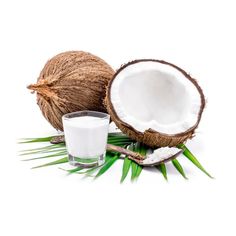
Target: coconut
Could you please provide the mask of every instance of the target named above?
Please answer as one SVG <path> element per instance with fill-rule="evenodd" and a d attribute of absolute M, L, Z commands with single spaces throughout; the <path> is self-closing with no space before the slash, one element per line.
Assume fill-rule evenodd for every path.
<path fill-rule="evenodd" d="M 182 69 L 168 62 L 157 60 L 145 59 L 143 60 L 136 60 L 124 65 L 117 71 L 108 85 L 105 103 L 111 118 L 120 129 L 131 138 L 144 143 L 152 147 L 163 147 L 167 146 L 172 147 L 184 142 L 188 139 L 193 137 L 196 129 L 200 121 L 205 104 L 205 99 L 202 90 L 195 79 L 194 79 Z"/>
<path fill-rule="evenodd" d="M 107 111 L 103 104 L 103 101 L 105 97 L 106 86 L 114 74 L 113 69 L 102 59 L 89 53 L 81 51 L 69 51 L 57 55 L 48 61 L 42 70 L 36 83 L 28 86 L 29 89 L 37 92 L 37 102 L 45 118 L 51 123 L 53 127 L 59 130 L 63 130 L 62 120 L 61 118 L 64 114 L 82 110 L 91 110 L 105 112 Z"/>

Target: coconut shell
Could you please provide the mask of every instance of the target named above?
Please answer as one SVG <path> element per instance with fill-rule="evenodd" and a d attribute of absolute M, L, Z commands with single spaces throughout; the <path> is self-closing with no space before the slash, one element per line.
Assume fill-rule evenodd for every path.
<path fill-rule="evenodd" d="M 172 147 L 185 142 L 187 140 L 192 138 L 197 127 L 201 119 L 202 113 L 204 109 L 205 105 L 205 98 L 202 90 L 195 79 L 194 79 L 186 72 L 182 69 L 171 63 L 162 60 L 144 59 L 139 60 L 135 60 L 121 66 L 121 68 L 115 73 L 113 77 L 108 84 L 105 101 L 105 105 L 112 119 L 120 130 L 131 138 L 135 140 L 143 143 L 149 146 L 154 148 L 159 147 L 163 147 L 167 146 Z M 140 132 L 130 125 L 121 120 L 116 113 L 112 103 L 110 97 L 111 86 L 117 75 L 124 69 L 128 66 L 143 61 L 152 61 L 168 65 L 173 67 L 178 70 L 188 79 L 195 85 L 197 89 L 200 94 L 201 100 L 201 105 L 196 124 L 192 127 L 184 132 L 172 135 L 161 133 L 157 131 L 152 129 L 148 129 L 144 132 Z"/>
<path fill-rule="evenodd" d="M 81 51 L 69 51 L 56 55 L 46 63 L 39 76 L 36 84 L 29 85 L 28 88 L 31 90 L 36 91 L 37 95 L 37 102 L 45 118 L 50 122 L 52 126 L 58 130 L 63 130 L 62 120 L 62 116 L 67 113 L 83 110 L 91 110 L 103 112 L 107 112 L 104 106 L 103 101 L 105 97 L 105 89 L 114 74 L 114 70 L 102 59 L 89 53 Z"/>

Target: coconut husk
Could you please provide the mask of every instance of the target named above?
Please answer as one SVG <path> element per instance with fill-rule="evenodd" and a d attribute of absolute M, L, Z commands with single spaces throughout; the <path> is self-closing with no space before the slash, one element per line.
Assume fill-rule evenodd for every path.
<path fill-rule="evenodd" d="M 107 88 L 106 97 L 104 102 L 109 114 L 110 114 L 111 118 L 122 132 L 129 136 L 130 138 L 143 143 L 149 146 L 154 148 L 159 147 L 163 147 L 167 146 L 172 147 L 185 142 L 193 137 L 194 137 L 195 131 L 198 126 L 201 119 L 202 115 L 205 105 L 205 98 L 202 90 L 196 80 L 192 78 L 189 74 L 182 69 L 175 65 L 171 63 L 162 60 L 144 59 L 139 60 L 135 60 L 121 66 L 119 70 L 115 73 L 113 77 L 110 81 Z M 121 120 L 118 116 L 111 101 L 111 96 L 110 92 L 111 90 L 111 86 L 117 75 L 124 69 L 128 66 L 143 61 L 152 61 L 169 65 L 180 71 L 183 75 L 195 85 L 197 89 L 200 94 L 201 100 L 201 105 L 196 124 L 192 127 L 184 132 L 172 135 L 164 134 L 152 129 L 148 129 L 144 132 L 140 132 L 130 125 Z"/>
<path fill-rule="evenodd" d="M 83 110 L 91 110 L 103 112 L 107 112 L 103 104 L 103 101 L 105 97 L 105 89 L 114 74 L 114 70 L 102 59 L 89 53 L 81 51 L 69 51 L 56 55 L 46 63 L 39 76 L 36 84 L 32 84 L 28 86 L 28 89 L 35 91 L 37 94 L 37 102 L 45 118 L 50 122 L 52 126 L 58 130 L 63 130 L 62 120 L 62 116 L 67 113 Z"/>

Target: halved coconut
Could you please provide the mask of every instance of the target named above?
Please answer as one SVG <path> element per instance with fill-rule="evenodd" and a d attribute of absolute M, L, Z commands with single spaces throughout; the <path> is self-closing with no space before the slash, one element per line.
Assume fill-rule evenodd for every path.
<path fill-rule="evenodd" d="M 194 132 L 200 121 L 205 104 L 205 99 L 202 90 L 196 81 L 182 69 L 170 63 L 164 61 L 144 59 L 133 61 L 121 67 L 116 73 L 113 78 L 109 83 L 105 101 L 108 111 L 112 119 L 123 132 L 135 140 L 142 142 L 152 147 L 175 146 L 193 137 Z"/>

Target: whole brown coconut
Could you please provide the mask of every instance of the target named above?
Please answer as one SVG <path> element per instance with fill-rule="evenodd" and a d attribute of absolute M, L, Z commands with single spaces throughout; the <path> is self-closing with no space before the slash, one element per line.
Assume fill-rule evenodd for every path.
<path fill-rule="evenodd" d="M 124 65 L 117 71 L 108 85 L 105 103 L 111 118 L 120 129 L 126 134 L 133 139 L 146 144 L 152 147 L 176 146 L 184 142 L 188 139 L 193 137 L 195 131 L 200 121 L 205 104 L 205 99 L 202 90 L 196 81 L 188 74 L 183 70 L 173 64 L 161 60 L 143 59 L 133 61 Z"/>
<path fill-rule="evenodd" d="M 44 116 L 51 124 L 55 128 L 59 130 L 63 130 L 62 120 L 62 116 L 67 113 L 83 110 L 91 110 L 105 112 L 107 111 L 103 104 L 103 100 L 105 96 L 106 87 L 114 74 L 114 70 L 102 59 L 89 53 L 81 51 L 69 51 L 57 55 L 47 62 L 40 74 L 36 84 L 29 85 L 28 89 L 32 90 L 37 92 L 37 102 Z"/>

